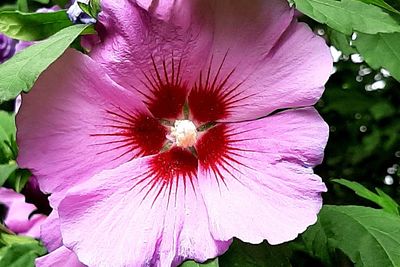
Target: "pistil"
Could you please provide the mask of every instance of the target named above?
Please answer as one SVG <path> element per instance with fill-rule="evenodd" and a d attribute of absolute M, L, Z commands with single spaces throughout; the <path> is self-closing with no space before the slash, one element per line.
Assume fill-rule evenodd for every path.
<path fill-rule="evenodd" d="M 191 147 L 196 143 L 197 139 L 197 131 L 196 127 L 192 121 L 188 120 L 176 120 L 173 127 L 171 127 L 171 131 L 169 135 L 167 135 L 167 138 L 174 143 L 177 147 L 187 148 Z"/>

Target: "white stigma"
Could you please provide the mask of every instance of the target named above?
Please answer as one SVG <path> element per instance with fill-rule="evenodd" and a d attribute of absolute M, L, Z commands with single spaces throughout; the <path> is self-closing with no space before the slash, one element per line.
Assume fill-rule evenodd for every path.
<path fill-rule="evenodd" d="M 174 127 L 171 127 L 171 133 L 166 137 L 175 143 L 178 147 L 186 148 L 190 147 L 194 145 L 197 139 L 197 132 L 196 127 L 191 120 L 176 120 L 174 124 Z"/>

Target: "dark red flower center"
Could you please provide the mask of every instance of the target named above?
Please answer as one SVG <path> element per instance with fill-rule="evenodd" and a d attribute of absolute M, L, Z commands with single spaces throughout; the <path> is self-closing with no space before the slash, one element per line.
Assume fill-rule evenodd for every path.
<path fill-rule="evenodd" d="M 152 58 L 154 70 L 143 74 L 143 88 L 137 88 L 138 92 L 144 96 L 144 102 L 152 116 L 143 114 L 130 114 L 121 110 L 107 112 L 112 118 L 116 131 L 113 135 L 119 137 L 112 149 L 125 149 L 123 153 L 132 153 L 132 158 L 141 156 L 154 155 L 150 161 L 150 172 L 147 178 L 147 185 L 153 188 L 157 185 L 162 184 L 162 188 L 172 188 L 172 183 L 178 183 L 177 179 L 183 180 L 186 189 L 187 181 L 192 182 L 197 173 L 198 165 L 214 173 L 216 177 L 223 178 L 219 171 L 232 161 L 231 154 L 230 140 L 227 125 L 217 121 L 227 118 L 233 105 L 237 99 L 238 94 L 235 94 L 237 87 L 227 88 L 226 84 L 233 72 L 228 73 L 224 79 L 220 78 L 222 64 L 212 76 L 211 63 L 205 79 L 200 73 L 198 81 L 190 88 L 181 76 L 181 62 L 177 63 L 172 60 L 168 66 L 165 61 L 159 69 Z M 190 140 L 183 145 L 179 144 L 179 134 L 183 134 L 183 138 L 193 138 L 194 131 L 198 140 Z M 176 129 L 177 122 L 185 121 L 186 128 Z M 188 133 L 189 126 L 194 124 L 195 128 Z"/>

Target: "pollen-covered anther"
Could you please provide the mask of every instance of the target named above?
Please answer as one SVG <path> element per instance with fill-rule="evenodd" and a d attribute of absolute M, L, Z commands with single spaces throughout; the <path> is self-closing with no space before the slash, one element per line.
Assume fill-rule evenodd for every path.
<path fill-rule="evenodd" d="M 179 147 L 186 148 L 193 146 L 196 142 L 197 138 L 197 131 L 196 127 L 192 121 L 188 120 L 176 120 L 173 127 L 171 127 L 171 131 L 167 138 L 172 141 L 175 145 Z"/>

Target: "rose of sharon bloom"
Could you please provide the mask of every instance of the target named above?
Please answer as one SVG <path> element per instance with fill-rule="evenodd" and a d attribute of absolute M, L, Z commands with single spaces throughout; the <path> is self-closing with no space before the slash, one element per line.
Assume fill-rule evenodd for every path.
<path fill-rule="evenodd" d="M 43 222 L 46 218 L 46 216 L 41 214 L 32 214 L 37 208 L 33 205 L 25 202 L 25 197 L 21 194 L 14 191 L 10 189 L 4 188 L 0 188 L 0 204 L 4 204 L 7 209 L 6 216 L 4 222 L 8 229 L 12 231 L 17 234 L 28 236 L 35 238 L 39 238 L 40 234 L 40 227 Z"/>
<path fill-rule="evenodd" d="M 80 267 L 85 267 L 86 265 L 82 264 L 78 259 L 75 253 L 71 250 L 64 246 L 63 247 L 62 240 L 59 222 L 58 213 L 56 209 L 54 209 L 41 226 L 40 238 L 43 243 L 47 249 L 50 253 L 42 257 L 36 259 L 35 264 L 36 267 L 52 267 L 57 266 Z M 59 199 L 58 200 L 58 195 L 55 200 L 53 195 L 49 197 L 50 205 L 57 208 Z"/>
<path fill-rule="evenodd" d="M 0 34 L 0 64 L 2 63 L 14 55 L 15 51 L 15 46 L 17 42 L 17 41 L 14 40 L 6 36 L 7 35 Z"/>
<path fill-rule="evenodd" d="M 36 267 L 59 267 L 63 266 L 68 267 L 84 267 L 86 266 L 81 263 L 80 263 L 75 254 L 70 250 L 63 246 L 53 252 L 45 256 L 36 259 L 35 264 Z"/>
<path fill-rule="evenodd" d="M 328 135 L 328 126 L 311 106 L 320 98 L 332 67 L 330 52 L 323 39 L 315 36 L 306 24 L 298 23 L 285 0 L 232 1 L 220 0 L 176 2 L 165 14 L 155 6 L 148 11 L 131 0 L 111 1 L 103 0 L 98 25 L 100 43 L 93 46 L 90 57 L 70 49 L 41 76 L 29 95 L 25 95 L 17 119 L 20 166 L 31 169 L 38 178 L 41 189 L 52 194 L 59 217 L 63 246 L 48 256 L 53 260 L 74 252 L 82 263 L 91 266 L 177 266 L 187 258 L 202 262 L 226 252 L 234 236 L 249 243 L 260 243 L 265 239 L 273 245 L 293 239 L 315 221 L 322 204 L 321 193 L 327 188 L 311 168 L 321 162 Z"/>

